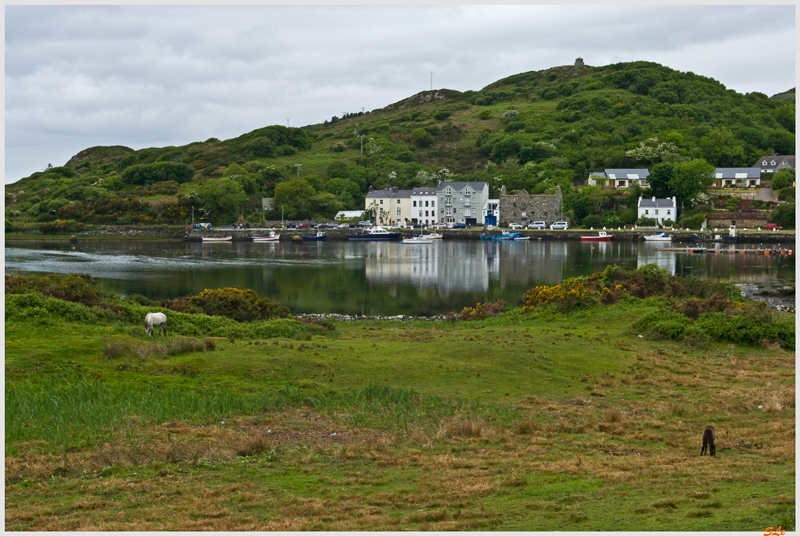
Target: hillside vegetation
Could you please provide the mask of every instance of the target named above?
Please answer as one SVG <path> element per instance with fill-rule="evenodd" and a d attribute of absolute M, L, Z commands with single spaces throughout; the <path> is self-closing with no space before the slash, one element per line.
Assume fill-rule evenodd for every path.
<path fill-rule="evenodd" d="M 62 166 L 52 167 L 6 187 L 6 230 L 13 231 L 35 222 L 51 231 L 68 231 L 78 224 L 185 224 L 195 206 L 195 219 L 221 224 L 240 219 L 261 222 L 261 197 L 273 197 L 287 218 L 331 218 L 337 210 L 362 208 L 368 188 L 404 187 L 433 185 L 439 179 L 488 181 L 493 198 L 504 184 L 509 191 L 524 188 L 533 193 L 549 193 L 558 185 L 565 194 L 565 207 L 574 222 L 611 211 L 619 224 L 635 221 L 632 204 L 641 192 L 597 203 L 573 186 L 586 180 L 590 172 L 612 167 L 652 167 L 657 164 L 676 165 L 702 159 L 712 166 L 750 166 L 762 155 L 795 153 L 795 107 L 793 90 L 771 99 L 760 93 L 740 94 L 707 77 L 673 70 L 648 61 L 599 66 L 565 66 L 511 76 L 477 91 L 436 90 L 423 92 L 372 112 L 347 114 L 302 129 L 271 125 L 223 142 L 214 138 L 178 147 L 149 148 L 135 151 L 121 146 L 86 148 Z M 279 209 L 267 218 L 280 218 Z M 793 192 L 784 199 L 793 203 Z"/>

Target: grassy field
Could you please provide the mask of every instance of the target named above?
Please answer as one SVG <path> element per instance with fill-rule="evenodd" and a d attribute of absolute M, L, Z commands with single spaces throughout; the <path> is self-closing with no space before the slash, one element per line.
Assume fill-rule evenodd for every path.
<path fill-rule="evenodd" d="M 658 299 L 645 299 L 565 314 L 550 309 L 525 315 L 517 311 L 482 321 L 429 323 L 375 322 L 344 323 L 287 337 L 188 337 L 175 331 L 165 341 L 147 338 L 138 322 L 70 322 L 77 312 L 44 321 L 7 314 L 6 324 L 6 530 L 698 530 L 763 531 L 768 527 L 795 528 L 795 353 L 775 345 L 747 346 L 717 342 L 699 349 L 686 343 L 642 337 L 630 326 L 659 307 Z M 701 435 L 706 424 L 716 426 L 717 457 L 700 457 Z"/>

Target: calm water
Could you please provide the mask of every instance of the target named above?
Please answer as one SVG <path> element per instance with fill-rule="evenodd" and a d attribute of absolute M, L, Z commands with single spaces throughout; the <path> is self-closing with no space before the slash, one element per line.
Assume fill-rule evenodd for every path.
<path fill-rule="evenodd" d="M 689 254 L 663 251 L 663 245 L 640 242 L 583 243 L 575 241 L 435 241 L 432 245 L 332 242 L 308 243 L 221 243 L 209 244 L 182 242 L 83 242 L 76 245 L 52 242 L 8 243 L 5 250 L 6 272 L 34 272 L 87 273 L 97 278 L 101 289 L 123 295 L 138 293 L 154 299 L 172 298 L 214 288 L 236 285 L 251 289 L 290 308 L 292 312 L 385 315 L 427 315 L 459 311 L 464 307 L 501 298 L 511 305 L 519 305 L 525 290 L 540 284 L 554 285 L 569 277 L 589 275 L 613 263 L 629 269 L 653 262 L 668 269 L 673 274 L 728 280 L 741 285 L 747 294 L 766 288 L 795 284 L 794 256 Z"/>

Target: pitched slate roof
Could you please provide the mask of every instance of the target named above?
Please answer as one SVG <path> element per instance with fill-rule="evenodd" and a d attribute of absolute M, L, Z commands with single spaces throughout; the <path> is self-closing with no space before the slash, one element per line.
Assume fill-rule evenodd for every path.
<path fill-rule="evenodd" d="M 758 167 L 740 168 L 715 168 L 715 178 L 730 179 L 735 179 L 737 173 L 745 173 L 747 174 L 746 178 L 761 178 L 761 169 Z M 717 176 L 722 173 L 721 177 Z"/>
<path fill-rule="evenodd" d="M 595 175 L 609 177 L 610 179 L 610 175 L 614 175 L 615 179 L 628 179 L 628 174 L 636 174 L 639 179 L 646 179 L 649 175 L 649 170 L 641 168 L 632 169 L 626 169 L 618 168 L 616 169 L 607 169 L 603 172 L 591 172 L 590 177 Z"/>
<path fill-rule="evenodd" d="M 436 192 L 443 191 L 448 185 L 456 191 L 462 191 L 467 185 L 473 190 L 478 192 L 483 190 L 487 183 L 483 181 L 472 181 L 468 182 L 460 181 L 441 181 L 436 188 Z"/>
<path fill-rule="evenodd" d="M 394 198 L 407 198 L 411 196 L 412 190 L 396 190 L 389 188 L 381 190 L 372 190 L 367 193 L 365 197 L 369 199 Z"/>
<path fill-rule="evenodd" d="M 411 195 L 435 195 L 437 190 L 436 187 L 416 187 L 411 191 Z"/>
<path fill-rule="evenodd" d="M 658 199 L 650 198 L 645 199 L 640 197 L 638 205 L 639 208 L 676 208 L 677 203 L 675 198 Z"/>
<path fill-rule="evenodd" d="M 795 155 L 775 155 L 773 156 L 764 156 L 760 158 L 754 163 L 754 167 L 772 168 L 780 165 L 785 162 L 785 164 L 795 169 Z M 775 164 L 771 164 L 774 160 Z M 765 160 L 767 163 L 763 164 Z"/>

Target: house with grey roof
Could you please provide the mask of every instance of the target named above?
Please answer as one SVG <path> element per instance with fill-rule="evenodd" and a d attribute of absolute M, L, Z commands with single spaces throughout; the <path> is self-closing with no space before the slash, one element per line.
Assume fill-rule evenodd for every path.
<path fill-rule="evenodd" d="M 785 168 L 795 168 L 795 155 L 775 155 L 773 156 L 764 156 L 758 159 L 753 167 L 759 167 L 762 174 L 763 173 L 773 173 Z"/>
<path fill-rule="evenodd" d="M 417 187 L 411 190 L 411 221 L 413 224 L 426 225 L 431 225 L 440 221 L 437 209 L 438 200 L 436 187 L 431 186 L 429 187 Z"/>
<path fill-rule="evenodd" d="M 452 224 L 461 223 L 468 225 L 484 225 L 484 209 L 489 198 L 489 190 L 488 183 L 483 181 L 471 181 L 467 182 L 453 181 L 439 181 L 436 187 L 438 218 L 438 223 Z"/>
<path fill-rule="evenodd" d="M 643 188 L 649 187 L 647 180 L 649 174 L 649 170 L 640 168 L 634 169 L 606 169 L 602 172 L 591 172 L 587 181 L 589 186 L 597 186 L 615 189 L 622 188 L 629 188 L 638 183 Z"/>
<path fill-rule="evenodd" d="M 734 188 L 756 187 L 760 186 L 761 180 L 761 169 L 758 167 L 740 168 L 716 168 L 714 173 L 715 181 L 715 186 L 719 188 L 729 187 Z"/>
<path fill-rule="evenodd" d="M 647 218 L 656 219 L 659 225 L 663 225 L 664 220 L 676 221 L 677 215 L 677 197 L 662 199 L 657 199 L 655 196 L 649 199 L 645 199 L 640 196 L 638 204 L 638 218 Z"/>
<path fill-rule="evenodd" d="M 401 190 L 396 187 L 388 187 L 381 190 L 373 190 L 371 186 L 365 197 L 365 211 L 370 213 L 370 218 L 374 218 L 375 223 L 380 225 L 402 227 L 411 222 L 411 196 L 412 190 Z"/>

